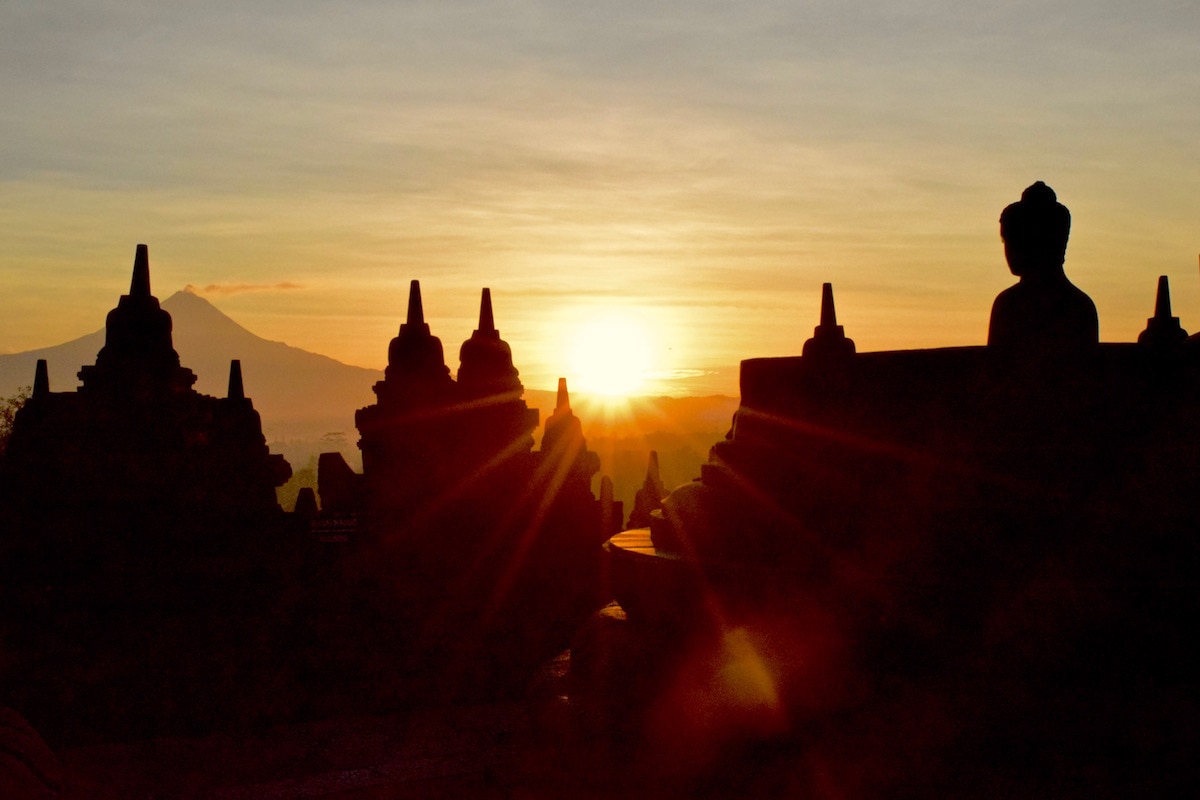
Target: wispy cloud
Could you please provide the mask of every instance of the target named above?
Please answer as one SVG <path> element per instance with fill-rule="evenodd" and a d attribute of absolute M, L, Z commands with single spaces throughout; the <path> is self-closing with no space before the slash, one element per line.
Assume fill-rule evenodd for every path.
<path fill-rule="evenodd" d="M 236 294 L 252 292 L 266 292 L 303 289 L 305 285 L 289 282 L 281 282 L 272 284 L 255 284 L 247 283 L 225 284 L 211 284 L 201 287 L 189 284 L 185 287 L 185 291 L 199 295 L 215 295 L 226 296 Z"/>

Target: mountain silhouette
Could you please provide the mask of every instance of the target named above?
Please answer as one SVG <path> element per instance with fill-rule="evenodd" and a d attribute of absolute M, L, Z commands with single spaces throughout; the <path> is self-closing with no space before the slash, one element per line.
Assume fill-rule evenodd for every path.
<path fill-rule="evenodd" d="M 268 440 L 317 440 L 329 433 L 342 433 L 348 453 L 354 453 L 357 437 L 353 423 L 354 410 L 375 401 L 370 387 L 384 376 L 382 371 L 348 365 L 331 358 L 257 336 L 228 317 L 207 300 L 189 291 L 177 291 L 161 304 L 172 315 L 174 345 L 183 365 L 197 374 L 196 391 L 215 396 L 226 396 L 230 359 L 241 359 L 246 393 L 260 413 Z M 32 383 L 37 359 L 47 359 L 51 391 L 72 391 L 79 386 L 77 374 L 81 366 L 95 363 L 97 353 L 105 344 L 104 328 L 62 344 L 21 353 L 0 355 L 0 396 L 9 396 Z"/>

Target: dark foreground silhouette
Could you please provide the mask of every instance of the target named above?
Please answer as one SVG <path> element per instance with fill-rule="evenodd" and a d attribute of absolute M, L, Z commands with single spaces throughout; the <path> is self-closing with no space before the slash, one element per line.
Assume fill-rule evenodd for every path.
<path fill-rule="evenodd" d="M 1147 331 L 1136 344 L 1098 344 L 1094 305 L 1062 275 L 1068 214 L 1040 182 L 1001 218 L 1006 254 L 1021 283 L 996 298 L 989 346 L 857 354 L 836 320 L 831 287 L 824 287 L 820 324 L 801 357 L 747 360 L 741 366 L 741 405 L 728 439 L 715 445 L 698 481 L 670 495 L 645 530 L 624 532 L 610 542 L 618 605 L 595 617 L 577 639 L 563 683 L 580 708 L 575 730 L 626 743 L 629 769 L 675 771 L 679 784 L 700 791 L 819 797 L 936 796 L 1165 796 L 1196 788 L 1197 698 L 1189 654 L 1196 646 L 1199 507 L 1192 499 L 1200 478 L 1200 342 L 1188 339 L 1171 313 L 1165 277 Z"/>
<path fill-rule="evenodd" d="M 607 587 L 599 546 L 620 512 L 587 491 L 595 469 L 564 387 L 536 453 L 530 435 L 535 426 L 485 292 L 478 330 L 463 347 L 456 381 L 425 321 L 416 283 L 374 405 L 358 411 L 364 474 L 332 454 L 320 460 L 321 496 L 303 495 L 295 513 L 245 527 L 199 524 L 220 510 L 176 476 L 165 493 L 116 491 L 168 479 L 151 471 L 96 476 L 114 486 L 60 512 L 46 493 L 62 490 L 21 474 L 21 429 L 55 398 L 41 377 L 15 431 L 5 479 L 5 523 L 5 696 L 52 744 L 234 728 L 274 757 L 313 735 L 353 742 L 336 763 L 394 776 L 380 791 L 537 796 L 1066 797 L 1191 796 L 1196 788 L 1197 702 L 1191 656 L 1196 644 L 1200 455 L 1200 344 L 1172 317 L 1167 280 L 1160 279 L 1153 317 L 1137 343 L 1098 343 L 1094 306 L 1062 273 L 1070 216 L 1048 187 L 1035 183 L 1001 218 L 1006 257 L 1019 283 L 996 298 L 987 346 L 859 354 L 836 318 L 832 286 L 823 288 L 819 324 L 799 357 L 743 361 L 740 406 L 727 439 L 714 445 L 699 479 L 665 497 L 653 458 L 632 519 L 649 522 L 606 543 L 614 603 L 594 613 Z M 245 463 L 276 464 L 254 438 L 235 377 L 227 400 L 189 400 L 214 427 L 162 426 L 155 436 L 197 455 L 235 427 Z M 131 340 L 159 342 L 144 352 L 165 390 L 136 406 L 143 427 L 190 386 L 163 346 L 164 321 L 148 309 Z M 470 747 L 442 731 L 438 751 L 415 752 L 394 730 L 430 721 L 413 709 L 452 706 L 433 715 L 479 734 Z M 44 434 L 72 464 L 81 432 L 49 425 Z M 266 722 L 335 719 L 251 737 Z M 268 781 L 263 769 L 229 758 L 246 783 Z M 362 769 L 331 777 L 366 792 Z M 376 745 L 386 739 L 411 760 L 400 765 Z M 212 738 L 185 752 L 221 750 Z M 279 478 L 267 469 L 246 488 Z M 401 786 L 417 772 L 437 780 Z"/>
<path fill-rule="evenodd" d="M 537 452 L 532 451 L 537 412 L 526 408 L 510 351 L 494 326 L 489 293 L 484 290 L 479 329 L 463 347 L 458 381 L 450 379 L 439 342 L 424 322 L 419 287 L 414 280 L 408 318 L 390 347 L 387 375 L 375 388 L 380 402 L 359 412 L 365 474 L 354 474 L 337 453 L 321 456 L 321 504 L 310 491 L 290 514 L 278 508 L 274 491 L 291 473 L 284 459 L 267 451 L 258 414 L 245 394 L 239 361 L 232 362 L 226 398 L 200 395 L 173 347 L 171 318 L 151 292 L 147 248 L 139 244 L 130 291 L 107 317 L 105 345 L 75 392 L 51 392 L 46 362 L 39 362 L 31 396 L 17 414 L 0 469 L 0 600 L 6 610 L 0 630 L 0 703 L 21 712 L 53 746 L 213 731 L 464 701 L 494 700 L 520 693 L 538 666 L 565 646 L 573 629 L 605 601 L 600 546 L 622 513 L 608 498 L 607 515 L 589 489 L 599 459 L 588 451 L 564 383 Z"/>

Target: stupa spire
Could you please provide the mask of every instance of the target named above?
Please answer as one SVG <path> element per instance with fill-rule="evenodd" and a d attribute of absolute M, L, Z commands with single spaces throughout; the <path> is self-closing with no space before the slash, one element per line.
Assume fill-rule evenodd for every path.
<path fill-rule="evenodd" d="M 558 380 L 555 413 L 557 413 L 571 410 L 569 395 L 567 385 L 567 381 L 565 377 L 560 377 Z"/>
<path fill-rule="evenodd" d="M 832 284 L 827 282 L 822 285 L 822 296 L 820 318 L 820 326 L 823 328 L 838 328 L 837 323 Z"/>
<path fill-rule="evenodd" d="M 659 465 L 659 458 L 656 450 L 651 450 L 649 454 L 646 476 L 642 486 L 635 495 L 634 506 L 628 521 L 627 528 L 645 528 L 651 526 L 651 516 L 653 512 L 661 508 L 664 500 L 668 493 L 662 483 Z"/>
<path fill-rule="evenodd" d="M 832 284 L 827 282 L 822 285 L 822 295 L 819 325 L 815 328 L 813 337 L 806 341 L 803 348 L 803 355 L 819 357 L 849 355 L 855 352 L 854 342 L 845 336 L 844 328 L 837 323 Z"/>
<path fill-rule="evenodd" d="M 1146 328 L 1138 337 L 1138 343 L 1156 346 L 1168 346 L 1180 343 L 1187 338 L 1187 332 L 1181 327 L 1179 318 L 1172 315 L 1168 277 L 1164 275 L 1159 277 L 1157 286 L 1154 317 L 1148 319 Z"/>
<path fill-rule="evenodd" d="M 227 398 L 233 400 L 245 400 L 244 386 L 241 367 L 241 363 L 239 359 L 233 359 L 230 363 L 230 368 Z"/>
<path fill-rule="evenodd" d="M 419 280 L 413 279 L 410 284 L 410 291 L 408 301 L 408 306 L 406 324 L 415 327 L 420 327 L 425 325 Z"/>
<path fill-rule="evenodd" d="M 658 454 L 656 450 L 651 450 L 649 456 L 645 483 L 656 485 L 661 483 L 660 471 Z"/>
<path fill-rule="evenodd" d="M 1171 302 L 1168 277 L 1164 275 L 1159 277 L 1156 291 L 1155 318 L 1160 319 L 1171 319 Z"/>
<path fill-rule="evenodd" d="M 566 378 L 559 377 L 555 410 L 546 421 L 540 449 L 543 459 L 550 459 L 549 464 L 570 465 L 569 469 L 582 486 L 588 487 L 592 478 L 599 470 L 599 456 L 587 449 L 581 421 L 571 410 Z"/>
<path fill-rule="evenodd" d="M 46 359 L 38 359 L 36 363 L 34 380 L 32 394 L 32 398 L 40 398 L 49 394 L 48 364 Z"/>
<path fill-rule="evenodd" d="M 135 260 L 129 293 L 130 297 L 150 297 L 151 293 L 148 254 L 148 245 L 139 243 L 136 247 Z"/>
<path fill-rule="evenodd" d="M 491 297 L 489 288 L 483 288 L 482 291 L 480 313 L 478 328 L 479 333 L 498 333 L 495 327 Z"/>

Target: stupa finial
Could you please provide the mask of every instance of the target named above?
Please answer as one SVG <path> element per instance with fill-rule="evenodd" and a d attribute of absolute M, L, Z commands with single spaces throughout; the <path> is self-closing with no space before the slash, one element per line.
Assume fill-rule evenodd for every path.
<path fill-rule="evenodd" d="M 560 377 L 558 380 L 555 413 L 562 411 L 571 411 L 569 395 L 567 385 L 567 381 L 565 377 Z"/>
<path fill-rule="evenodd" d="M 139 243 L 136 247 L 135 261 L 129 294 L 132 297 L 151 297 L 148 255 L 148 245 Z"/>
<path fill-rule="evenodd" d="M 425 324 L 423 312 L 423 308 L 419 280 L 413 279 L 410 284 L 410 289 L 406 324 L 415 327 L 420 327 Z"/>
<path fill-rule="evenodd" d="M 668 493 L 662 483 L 659 466 L 659 458 L 656 450 L 651 450 L 649 454 L 646 476 L 641 487 L 635 494 L 633 509 L 627 523 L 627 527 L 631 529 L 651 527 L 652 523 L 652 515 L 654 511 L 662 508 L 662 504 Z"/>
<path fill-rule="evenodd" d="M 845 336 L 844 328 L 837 323 L 832 284 L 827 282 L 822 284 L 822 294 L 819 325 L 815 328 L 813 337 L 805 342 L 802 352 L 805 356 L 813 356 L 821 358 L 829 356 L 850 355 L 855 352 L 854 342 Z"/>
<path fill-rule="evenodd" d="M 824 328 L 835 328 L 837 325 L 836 313 L 833 294 L 832 283 L 827 282 L 822 285 L 822 296 L 820 316 L 820 326 Z"/>
<path fill-rule="evenodd" d="M 478 329 L 480 333 L 496 333 L 490 290 L 489 288 L 483 288 L 482 293 Z"/>
<path fill-rule="evenodd" d="M 34 380 L 32 392 L 32 398 L 40 398 L 49 394 L 48 364 L 46 359 L 38 359 L 36 363 Z"/>
<path fill-rule="evenodd" d="M 1187 332 L 1182 328 L 1179 318 L 1172 315 L 1168 277 L 1164 275 L 1159 277 L 1157 286 L 1154 317 L 1147 319 L 1147 327 L 1138 337 L 1138 343 L 1154 346 L 1172 346 L 1187 339 Z"/>
<path fill-rule="evenodd" d="M 241 367 L 241 363 L 239 359 L 233 359 L 230 363 L 230 369 L 227 395 L 228 399 L 235 400 L 245 400 L 244 386 Z"/>
<path fill-rule="evenodd" d="M 1156 295 L 1155 312 L 1154 317 L 1160 319 L 1171 319 L 1172 313 L 1168 276 L 1163 275 L 1158 278 Z"/>
<path fill-rule="evenodd" d="M 585 486 L 590 486 L 591 479 L 599 469 L 599 457 L 587 449 L 580 419 L 572 413 L 566 378 L 559 377 L 555 410 L 546 420 L 540 449 L 543 459 L 551 459 L 547 463 L 567 469 Z"/>
<path fill-rule="evenodd" d="M 656 485 L 661 483 L 658 452 L 655 450 L 651 450 L 649 456 L 645 482 Z"/>

